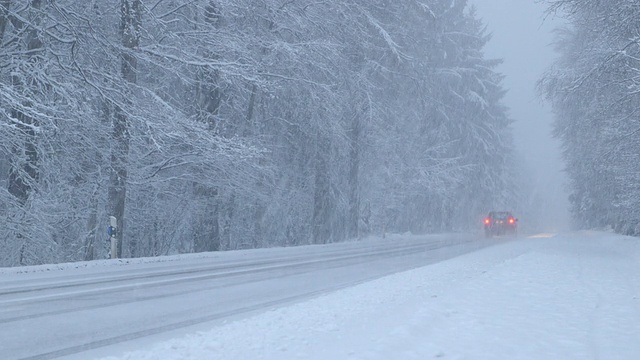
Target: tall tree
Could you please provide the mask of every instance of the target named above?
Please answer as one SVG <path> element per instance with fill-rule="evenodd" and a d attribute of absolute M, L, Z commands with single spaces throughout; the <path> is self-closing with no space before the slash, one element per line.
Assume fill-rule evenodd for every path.
<path fill-rule="evenodd" d="M 220 206 L 219 191 L 218 187 L 205 185 L 197 181 L 194 185 L 194 191 L 201 206 L 195 225 L 194 242 L 193 247 L 195 252 L 216 251 L 220 250 L 220 232 L 219 227 L 220 215 L 219 210 Z M 222 98 L 218 70 L 205 68 L 198 71 L 201 73 L 199 81 L 196 86 L 197 120 L 206 124 L 210 132 L 216 132 L 216 122 L 219 114 Z M 214 33 L 222 21 L 220 12 L 214 1 L 210 0 L 205 7 L 202 15 L 204 19 L 204 31 Z M 218 58 L 215 54 L 215 49 L 205 49 L 203 57 L 214 60 Z"/>
<path fill-rule="evenodd" d="M 19 206 L 24 208 L 31 195 L 35 190 L 39 176 L 39 166 L 38 139 L 36 133 L 40 125 L 34 111 L 35 103 L 39 101 L 46 90 L 46 85 L 42 83 L 38 77 L 38 72 L 44 59 L 42 54 L 43 46 L 41 38 L 44 15 L 43 0 L 31 0 L 28 4 L 26 12 L 28 21 L 16 18 L 14 24 L 16 31 L 24 34 L 23 45 L 25 57 L 22 62 L 24 74 L 11 74 L 11 85 L 14 92 L 25 95 L 19 101 L 14 103 L 10 115 L 10 123 L 18 129 L 20 142 L 15 146 L 10 169 L 8 191 L 17 199 Z M 17 233 L 18 240 L 21 244 L 19 259 L 20 265 L 25 263 L 25 251 L 28 239 L 28 235 Z M 2 22 L 0 26 L 3 33 L 7 24 Z M 7 1 L 3 6 L 7 12 L 10 5 Z"/>
<path fill-rule="evenodd" d="M 109 215 L 115 217 L 117 222 L 116 241 L 116 252 L 115 257 L 121 258 L 122 254 L 124 231 L 124 221 L 127 190 L 130 139 L 128 119 L 126 109 L 121 105 L 116 104 L 114 108 L 111 157 L 111 172 L 109 188 Z M 133 85 L 137 84 L 137 57 L 135 53 L 140 43 L 142 20 L 142 0 L 120 0 L 120 33 L 123 50 L 121 56 L 121 75 L 124 82 Z M 135 243 L 130 247 L 135 250 Z"/>
<path fill-rule="evenodd" d="M 558 32 L 558 50 L 561 56 L 540 82 L 541 91 L 551 103 L 555 114 L 555 135 L 561 140 L 571 187 L 570 201 L 575 222 L 580 227 L 609 227 L 626 234 L 640 234 L 640 213 L 637 206 L 640 201 L 640 190 L 637 185 L 640 168 L 638 164 L 640 149 L 637 135 L 640 130 L 640 120 L 638 102 L 638 89 L 640 44 L 635 19 L 640 14 L 639 1 L 621 1 L 603 2 L 591 0 L 568 0 L 564 1 L 549 1 L 549 10 L 564 15 L 569 21 L 569 27 Z"/>

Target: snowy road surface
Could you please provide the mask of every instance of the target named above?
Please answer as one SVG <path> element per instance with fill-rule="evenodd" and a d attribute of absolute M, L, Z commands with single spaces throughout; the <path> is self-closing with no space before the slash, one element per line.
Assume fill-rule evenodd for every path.
<path fill-rule="evenodd" d="M 582 232 L 563 236 L 542 235 L 509 242 L 421 268 L 393 275 L 236 321 L 201 332 L 175 339 L 115 358 L 131 360 L 162 359 L 174 360 L 205 359 L 469 359 L 528 359 L 533 360 L 640 359 L 640 239 L 602 233 Z"/>
<path fill-rule="evenodd" d="M 311 298 L 386 275 L 430 264 L 484 248 L 498 243 L 468 235 L 441 235 L 437 236 L 407 236 L 331 245 L 193 255 L 150 260 L 108 261 L 14 269 L 0 269 L 0 359 L 15 359 L 88 358 L 144 348 L 154 341 L 165 340 L 187 333 L 212 328 L 234 319 L 241 319 L 260 311 Z"/>
<path fill-rule="evenodd" d="M 0 359 L 63 357 L 70 360 L 107 356 L 110 360 L 167 359 L 602 359 L 640 359 L 640 240 L 606 233 L 583 232 L 564 235 L 543 234 L 514 241 L 471 239 L 461 237 L 413 236 L 338 245 L 184 256 L 157 263 L 137 259 L 130 263 L 96 262 L 73 265 L 35 267 L 20 275 L 15 269 L 0 269 Z"/>

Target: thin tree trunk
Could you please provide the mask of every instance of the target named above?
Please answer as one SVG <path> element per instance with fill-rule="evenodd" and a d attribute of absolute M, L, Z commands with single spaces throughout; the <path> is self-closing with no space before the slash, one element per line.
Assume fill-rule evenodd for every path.
<path fill-rule="evenodd" d="M 8 14 L 11 3 L 11 1 L 9 0 L 0 0 L 0 45 L 2 45 L 3 44 L 4 34 L 6 30 L 6 26 L 9 21 L 9 17 Z"/>
<path fill-rule="evenodd" d="M 235 193 L 232 193 L 228 200 L 225 207 L 224 211 L 222 211 L 223 217 L 222 227 L 221 232 L 221 249 L 226 250 L 231 249 L 231 229 L 233 221 L 234 214 L 235 200 Z"/>
<path fill-rule="evenodd" d="M 319 144 L 316 156 L 316 163 L 314 195 L 314 204 L 312 222 L 312 229 L 313 243 L 318 244 L 328 243 L 331 239 L 331 229 L 330 218 L 332 210 L 332 202 L 330 190 L 329 167 L 329 160 L 330 142 L 326 139 L 318 139 Z"/>
<path fill-rule="evenodd" d="M 85 240 L 84 253 L 84 261 L 90 261 L 96 259 L 96 248 L 95 248 L 97 233 L 97 219 L 98 205 L 97 190 L 92 196 L 90 202 L 90 211 L 89 218 L 87 224 L 87 235 Z"/>
<path fill-rule="evenodd" d="M 246 129 L 250 128 L 254 115 L 254 111 L 257 92 L 257 86 L 253 83 L 249 102 L 247 114 Z"/>
<path fill-rule="evenodd" d="M 360 160 L 360 140 L 361 124 L 360 113 L 355 113 L 352 122 L 352 126 L 350 132 L 350 142 L 351 146 L 350 157 L 349 184 L 349 211 L 347 225 L 347 235 L 349 239 L 359 238 L 360 200 L 359 178 Z"/>

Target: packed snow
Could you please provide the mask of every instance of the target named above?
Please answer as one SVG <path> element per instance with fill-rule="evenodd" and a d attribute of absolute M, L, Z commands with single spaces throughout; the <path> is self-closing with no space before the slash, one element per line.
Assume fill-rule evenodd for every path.
<path fill-rule="evenodd" d="M 640 358 L 640 272 L 640 241 L 636 238 L 596 232 L 582 232 L 564 235 L 544 234 L 512 241 L 418 269 L 389 276 L 307 301 L 276 309 L 247 318 L 229 322 L 216 328 L 160 343 L 143 350 L 107 359 L 415 359 L 636 359 Z"/>

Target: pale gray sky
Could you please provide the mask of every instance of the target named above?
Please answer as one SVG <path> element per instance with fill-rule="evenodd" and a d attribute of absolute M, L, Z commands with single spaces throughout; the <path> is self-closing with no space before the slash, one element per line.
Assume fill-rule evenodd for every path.
<path fill-rule="evenodd" d="M 544 224 L 547 232 L 565 228 L 569 218 L 567 209 L 566 178 L 562 170 L 563 166 L 558 141 L 551 136 L 553 118 L 549 106 L 537 97 L 536 83 L 551 64 L 556 56 L 552 46 L 553 38 L 553 29 L 563 24 L 559 18 L 544 18 L 545 6 L 534 0 L 469 0 L 469 4 L 474 5 L 492 35 L 492 39 L 486 47 L 485 52 L 488 58 L 501 58 L 505 61 L 497 70 L 506 76 L 503 84 L 508 91 L 504 102 L 510 109 L 510 115 L 514 120 L 514 135 L 517 149 L 532 172 L 533 190 L 539 194 L 535 205 L 540 215 L 536 222 Z"/>

